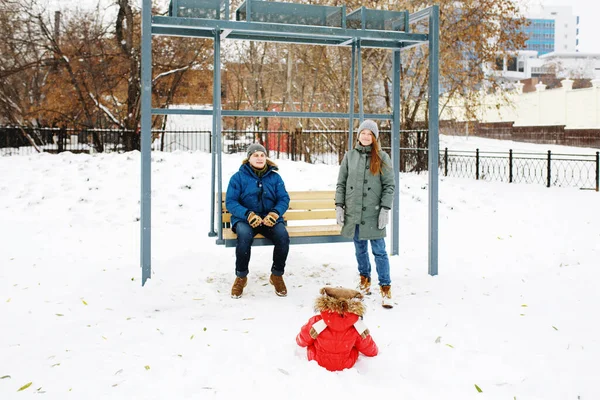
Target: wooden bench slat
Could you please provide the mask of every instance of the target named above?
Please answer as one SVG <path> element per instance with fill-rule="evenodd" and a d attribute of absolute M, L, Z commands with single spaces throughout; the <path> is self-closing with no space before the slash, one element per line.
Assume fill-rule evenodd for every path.
<path fill-rule="evenodd" d="M 327 199 L 335 199 L 335 191 L 290 191 L 289 193 L 290 199 L 299 200 Z M 222 199 L 224 203 L 226 196 L 226 192 L 222 192 Z"/>
<path fill-rule="evenodd" d="M 335 204 L 333 199 L 314 199 L 310 200 L 290 200 L 289 206 L 288 210 L 308 210 L 306 211 L 315 210 L 335 210 Z M 227 212 L 227 210 L 224 202 L 222 204 L 223 212 Z"/>
<path fill-rule="evenodd" d="M 289 211 L 284 214 L 284 220 L 288 221 L 305 220 L 314 220 L 331 219 L 335 219 L 336 215 L 335 210 L 312 210 L 310 211 Z M 231 214 L 223 212 L 222 217 L 222 223 L 231 223 Z"/>
<path fill-rule="evenodd" d="M 314 200 L 290 200 L 289 206 L 289 210 L 305 210 L 328 209 L 335 209 L 335 204 L 334 199 L 316 199 Z"/>
<path fill-rule="evenodd" d="M 290 237 L 313 236 L 339 236 L 341 227 L 337 225 L 318 225 L 314 226 L 287 226 L 288 233 Z M 236 239 L 236 235 L 231 229 L 227 228 L 228 229 L 223 229 L 223 239 Z M 265 238 L 260 234 L 255 236 L 255 238 Z"/>

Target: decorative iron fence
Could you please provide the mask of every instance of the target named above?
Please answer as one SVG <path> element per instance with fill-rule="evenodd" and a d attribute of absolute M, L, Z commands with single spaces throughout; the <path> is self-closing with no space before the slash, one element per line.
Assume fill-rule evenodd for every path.
<path fill-rule="evenodd" d="M 474 151 L 453 151 L 446 148 L 440 154 L 440 169 L 444 176 L 465 177 L 479 180 L 498 181 L 510 183 L 532 183 L 543 184 L 548 187 L 555 186 L 563 186 L 578 187 L 582 189 L 600 190 L 600 152 L 590 155 L 553 153 L 549 150 L 545 153 L 514 152 L 512 149 L 507 152 L 483 152 L 478 149 Z"/>
<path fill-rule="evenodd" d="M 568 186 L 599 191 L 600 187 L 600 167 L 599 152 L 589 155 L 546 153 L 503 152 L 469 151 L 455 151 L 445 148 L 439 154 L 439 166 L 442 176 L 459 177 L 491 181 L 544 184 L 548 187 L 555 186 Z M 348 147 L 348 131 L 299 130 L 295 131 L 249 131 L 223 130 L 222 151 L 229 154 L 244 153 L 249 143 L 262 142 L 268 150 L 270 158 L 302 161 L 317 164 L 339 165 Z M 124 130 L 5 127 L 0 127 L 0 155 L 29 154 L 37 152 L 29 140 L 33 141 L 41 151 L 55 153 L 66 151 L 95 153 L 96 143 L 101 143 L 104 152 L 123 152 Z M 197 151 L 210 152 L 212 147 L 211 131 L 172 131 L 152 130 L 154 151 Z M 427 170 L 428 150 L 422 147 L 427 145 L 427 131 L 423 130 L 401 131 L 403 145 L 400 149 L 400 170 L 404 172 L 421 172 Z M 390 130 L 381 130 L 380 141 L 384 150 L 390 151 Z"/>

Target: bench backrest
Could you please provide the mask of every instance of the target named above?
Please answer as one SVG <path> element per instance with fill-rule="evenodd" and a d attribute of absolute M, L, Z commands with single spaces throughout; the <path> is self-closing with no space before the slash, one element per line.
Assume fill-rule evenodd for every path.
<path fill-rule="evenodd" d="M 335 191 L 292 191 L 288 193 L 290 197 L 290 203 L 288 211 L 284 215 L 284 220 L 289 221 L 327 220 L 335 220 L 336 216 L 335 209 Z M 222 214 L 223 227 L 230 227 L 231 215 L 227 210 L 225 203 L 226 193 L 223 193 L 222 200 L 223 213 Z"/>

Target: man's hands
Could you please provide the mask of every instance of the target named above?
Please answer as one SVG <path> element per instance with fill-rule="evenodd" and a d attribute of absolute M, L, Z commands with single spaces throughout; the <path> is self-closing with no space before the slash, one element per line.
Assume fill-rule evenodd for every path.
<path fill-rule="evenodd" d="M 264 219 L 259 216 L 253 212 L 250 212 L 247 218 L 248 223 L 252 228 L 256 228 L 262 224 L 268 227 L 273 227 L 276 223 L 280 216 L 275 212 L 271 211 L 268 215 L 264 217 Z"/>
<path fill-rule="evenodd" d="M 250 212 L 247 218 L 247 220 L 249 224 L 252 228 L 255 228 L 259 226 L 264 221 L 258 215 L 253 212 Z"/>
<path fill-rule="evenodd" d="M 269 227 L 273 227 L 276 223 L 279 217 L 280 216 L 276 213 L 272 211 L 263 219 L 264 226 L 265 225 Z"/>

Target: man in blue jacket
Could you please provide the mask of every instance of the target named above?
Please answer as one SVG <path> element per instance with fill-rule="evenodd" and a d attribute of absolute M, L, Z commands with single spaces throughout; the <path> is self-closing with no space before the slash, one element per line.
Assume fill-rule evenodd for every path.
<path fill-rule="evenodd" d="M 240 298 L 247 283 L 248 267 L 251 254 L 251 246 L 255 235 L 260 234 L 272 241 L 274 245 L 270 282 L 274 286 L 277 296 L 287 296 L 287 290 L 283 278 L 284 271 L 289 249 L 289 236 L 282 216 L 288 209 L 290 199 L 285 187 L 283 180 L 277 171 L 279 167 L 267 158 L 267 151 L 261 144 L 255 143 L 249 146 L 247 150 L 247 158 L 243 160 L 241 167 L 230 179 L 226 196 L 226 208 L 231 214 L 231 220 L 232 230 L 237 234 L 236 257 L 236 278 L 232 287 L 231 294 L 232 298 Z"/>

